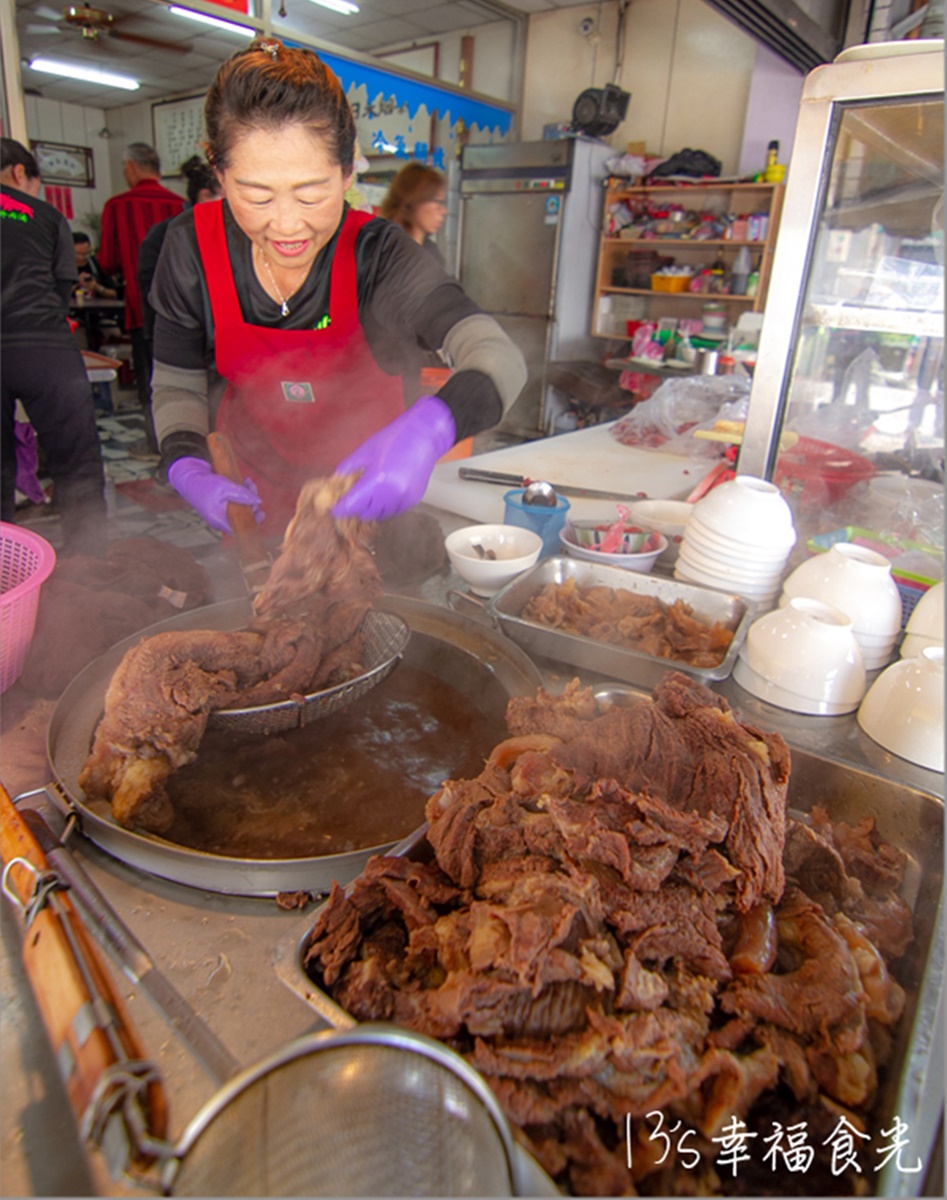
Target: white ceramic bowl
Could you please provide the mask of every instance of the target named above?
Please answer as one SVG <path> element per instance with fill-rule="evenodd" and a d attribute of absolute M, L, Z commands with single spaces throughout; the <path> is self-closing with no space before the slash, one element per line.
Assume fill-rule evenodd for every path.
<path fill-rule="evenodd" d="M 823 601 L 840 609 L 850 617 L 855 635 L 861 641 L 863 635 L 878 639 L 881 644 L 887 643 L 890 651 L 900 631 L 902 615 L 901 596 L 891 574 L 891 562 L 873 550 L 851 543 L 836 543 L 825 553 L 816 555 L 801 563 L 784 581 L 781 605 L 793 597 L 804 596 Z"/>
<path fill-rule="evenodd" d="M 716 572 L 705 572 L 691 566 L 680 556 L 673 570 L 674 578 L 738 595 L 762 608 L 772 607 L 779 590 L 778 582 L 746 583 L 737 583 L 728 579 Z"/>
<path fill-rule="evenodd" d="M 698 569 L 751 583 L 778 585 L 782 575 L 782 567 L 778 564 L 753 564 L 714 554 L 708 554 L 689 541 L 681 548 L 679 559 Z"/>
<path fill-rule="evenodd" d="M 771 549 L 789 549 L 795 544 L 796 536 L 790 506 L 774 483 L 748 475 L 739 475 L 733 479 L 715 487 L 695 503 L 695 515 L 708 529 L 746 544 Z"/>
<path fill-rule="evenodd" d="M 765 614 L 751 624 L 733 672 L 735 680 L 757 697 L 780 707 L 815 715 L 835 715 L 855 711 L 866 692 L 866 674 L 861 652 L 853 633 L 850 619 L 838 609 L 809 598 L 793 598 L 788 605 Z"/>
<path fill-rule="evenodd" d="M 790 545 L 770 547 L 762 546 L 754 546 L 729 535 L 716 533 L 704 524 L 696 512 L 685 530 L 684 543 L 698 545 L 705 550 L 756 563 L 777 563 L 781 565 L 785 563 L 792 549 Z"/>
<path fill-rule="evenodd" d="M 945 586 L 943 582 L 939 582 L 928 589 L 920 598 L 912 611 L 905 627 L 906 634 L 917 635 L 943 644 L 945 629 Z"/>
<path fill-rule="evenodd" d="M 906 633 L 900 646 L 900 658 L 918 657 L 927 647 L 943 647 L 945 642 L 941 639 L 930 638 L 923 635 Z"/>
<path fill-rule="evenodd" d="M 578 544 L 574 539 L 574 532 L 571 523 L 568 522 L 559 535 L 561 543 L 570 556 L 598 564 L 618 567 L 640 573 L 650 573 L 658 557 L 667 549 L 668 541 L 664 535 L 655 532 L 654 537 L 658 543 L 657 548 L 631 553 L 606 553 Z"/>
<path fill-rule="evenodd" d="M 918 658 L 901 659 L 882 672 L 870 687 L 857 713 L 858 724 L 870 738 L 895 755 L 931 770 L 943 772 L 945 764 L 944 743 L 944 648 L 926 647 Z"/>
<path fill-rule="evenodd" d="M 565 540 L 583 548 L 603 553 L 603 545 L 610 536 L 613 528 L 617 523 L 614 519 L 589 519 L 568 521 L 564 529 Z M 650 529 L 628 519 L 623 522 L 621 534 L 610 553 L 626 555 L 630 553 L 650 552 L 658 547 L 657 534 Z"/>
<path fill-rule="evenodd" d="M 634 502 L 629 505 L 631 520 L 638 525 L 658 531 L 668 539 L 668 548 L 664 556 L 663 562 L 673 562 L 679 551 L 686 527 L 693 512 L 693 505 L 685 501 L 653 499 L 648 499 Z"/>
<path fill-rule="evenodd" d="M 542 548 L 542 539 L 537 533 L 517 526 L 498 524 L 481 524 L 462 528 L 451 533 L 445 538 L 445 547 L 452 566 L 478 596 L 490 596 L 537 562 Z M 496 558 L 486 557 L 492 553 Z"/>

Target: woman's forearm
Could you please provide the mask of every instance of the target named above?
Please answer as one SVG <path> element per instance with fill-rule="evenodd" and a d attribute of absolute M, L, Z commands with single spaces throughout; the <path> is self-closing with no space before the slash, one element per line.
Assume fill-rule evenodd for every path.
<path fill-rule="evenodd" d="M 189 369 L 171 366 L 156 359 L 153 366 L 152 385 L 153 417 L 159 446 L 165 454 L 165 443 L 169 440 L 183 446 L 202 447 L 210 428 L 207 370 Z"/>

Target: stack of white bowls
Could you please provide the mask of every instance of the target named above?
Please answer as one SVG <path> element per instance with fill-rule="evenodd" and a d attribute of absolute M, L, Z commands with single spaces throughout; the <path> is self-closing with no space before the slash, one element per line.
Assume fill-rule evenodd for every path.
<path fill-rule="evenodd" d="M 771 607 L 777 595 L 788 557 L 796 541 L 791 509 L 776 485 L 752 476 L 738 475 L 735 479 L 719 485 L 694 504 L 690 519 L 686 525 L 674 574 L 680 580 L 734 593 L 762 609 Z"/>
<path fill-rule="evenodd" d="M 739 685 L 760 699 L 781 708 L 812 715 L 840 715 L 853 712 L 862 700 L 866 689 L 866 673 L 860 649 L 853 633 L 850 619 L 838 609 L 811 599 L 795 598 L 785 606 L 764 614 L 752 623 L 733 669 L 733 677 Z"/>
<path fill-rule="evenodd" d="M 944 647 L 945 624 L 944 583 L 939 582 L 927 590 L 918 601 L 909 618 L 905 628 L 905 635 L 900 648 L 901 658 L 916 657 L 927 647 Z"/>
<path fill-rule="evenodd" d="M 900 593 L 892 577 L 890 561 L 873 550 L 851 543 L 836 543 L 825 553 L 816 555 L 799 565 L 786 579 L 780 601 L 782 606 L 795 597 L 808 597 L 836 607 L 851 619 L 853 632 L 862 652 L 866 671 L 881 669 L 891 658 L 901 629 L 902 607 Z"/>

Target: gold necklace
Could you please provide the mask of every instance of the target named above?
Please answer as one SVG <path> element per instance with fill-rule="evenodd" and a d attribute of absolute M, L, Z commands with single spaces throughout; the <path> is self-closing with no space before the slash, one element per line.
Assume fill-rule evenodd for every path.
<path fill-rule="evenodd" d="M 258 248 L 259 255 L 278 297 L 280 304 L 280 314 L 284 317 L 288 315 L 290 311 L 287 299 L 283 295 L 276 281 L 267 258 L 263 252 Z"/>

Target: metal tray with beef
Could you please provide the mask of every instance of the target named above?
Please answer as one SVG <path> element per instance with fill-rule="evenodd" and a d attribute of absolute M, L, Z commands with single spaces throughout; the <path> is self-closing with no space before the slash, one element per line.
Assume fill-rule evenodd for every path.
<path fill-rule="evenodd" d="M 443 1039 L 483 1073 L 532 1153 L 561 1188 L 575 1194 L 918 1194 L 944 1097 L 936 1043 L 941 1036 L 943 809 L 938 798 L 788 747 L 782 738 L 740 718 L 722 697 L 678 672 L 668 672 L 650 694 L 606 707 L 575 681 L 562 694 L 512 699 L 506 717 L 511 736 L 497 746 L 479 777 L 445 783 L 427 804 L 428 827 L 393 854 L 373 858 L 349 888 L 337 888 L 302 932 L 280 947 L 280 975 L 331 1025 L 383 1018 Z"/>
<path fill-rule="evenodd" d="M 530 654 L 644 687 L 653 687 L 671 666 L 706 684 L 729 677 L 751 620 L 751 608 L 738 596 L 664 578 L 566 558 L 544 560 L 501 590 L 487 604 L 487 610 L 507 635 Z M 584 634 L 569 629 L 571 610 L 582 613 Z"/>

